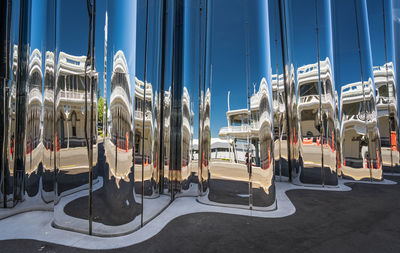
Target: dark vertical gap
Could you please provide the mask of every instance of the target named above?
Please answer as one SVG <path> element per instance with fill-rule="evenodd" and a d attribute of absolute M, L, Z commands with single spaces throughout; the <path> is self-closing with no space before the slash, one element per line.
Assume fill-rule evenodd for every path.
<path fill-rule="evenodd" d="M 160 87 L 160 144 L 159 153 L 160 159 L 159 158 L 160 177 L 160 184 L 159 189 L 162 194 L 164 191 L 164 108 L 164 101 L 165 79 L 165 75 L 166 53 L 166 26 L 167 8 L 167 4 L 166 0 L 163 0 L 162 3 L 162 36 L 161 63 L 161 69 L 160 73 L 161 77 L 160 82 L 161 82 Z"/>
<path fill-rule="evenodd" d="M 284 3 L 281 2 L 285 0 L 278 0 L 279 15 L 280 19 L 279 21 L 280 23 L 281 48 L 282 60 L 283 72 L 284 86 L 285 98 L 286 120 L 286 125 L 287 131 L 286 135 L 287 145 L 288 165 L 289 177 L 289 181 L 292 181 L 292 167 L 290 137 L 290 124 L 289 120 L 290 120 L 289 116 L 290 116 L 288 101 L 288 86 L 291 85 L 287 83 L 287 69 L 289 73 L 290 71 L 289 67 L 286 64 L 286 56 L 285 49 L 287 49 L 285 44 L 286 36 L 285 37 L 286 26 L 286 24 L 284 28 L 284 22 L 283 18 L 285 17 L 284 8 Z"/>
<path fill-rule="evenodd" d="M 354 0 L 354 6 L 356 25 L 357 37 L 357 41 L 359 58 L 361 74 L 361 81 L 363 97 L 364 121 L 366 133 L 363 137 L 365 138 L 368 144 L 368 148 L 367 165 L 368 167 L 370 154 L 369 146 L 369 142 L 368 133 L 366 103 L 365 99 L 364 82 L 364 77 L 363 68 L 362 57 L 361 48 L 360 35 L 358 18 L 357 5 L 356 0 Z M 370 179 L 372 182 L 372 172 L 370 167 Z"/>
<path fill-rule="evenodd" d="M 322 114 L 322 94 L 320 66 L 320 58 L 319 39 L 319 35 L 318 4 L 318 0 L 315 0 L 315 9 L 316 35 L 316 39 L 317 53 L 318 75 L 318 81 L 319 103 L 319 108 L 318 113 L 320 123 L 320 127 L 321 149 L 321 174 L 322 186 L 324 186 L 325 182 L 324 158 L 324 149 L 323 151 L 325 133 L 324 124 Z"/>
<path fill-rule="evenodd" d="M 146 109 L 146 92 L 147 80 L 146 82 L 147 76 L 147 51 L 148 47 L 147 43 L 148 39 L 148 16 L 149 0 L 146 0 L 146 9 L 145 38 L 145 42 L 144 63 L 144 91 L 142 107 L 142 157 L 142 161 L 141 182 L 141 203 L 142 201 L 141 210 L 141 227 L 143 227 L 143 221 L 144 199 L 144 164 L 145 156 L 144 152 L 145 130 L 145 121 L 146 115 L 145 117 Z"/>

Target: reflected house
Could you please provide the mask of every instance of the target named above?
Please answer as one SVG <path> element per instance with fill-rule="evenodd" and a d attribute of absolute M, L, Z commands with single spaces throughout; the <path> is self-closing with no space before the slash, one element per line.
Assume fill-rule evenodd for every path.
<path fill-rule="evenodd" d="M 45 71 L 44 94 L 44 118 L 43 122 L 44 126 L 43 137 L 43 144 L 46 150 L 53 150 L 53 135 L 52 131 L 53 127 L 53 121 L 54 91 L 54 83 L 53 85 L 54 77 L 54 53 L 49 51 L 46 52 L 45 67 Z M 48 159 L 53 159 L 49 157 Z"/>
<path fill-rule="evenodd" d="M 25 150 L 26 154 L 25 159 L 25 189 L 27 196 L 25 197 L 33 197 L 41 194 L 40 184 L 42 173 L 41 167 L 42 165 L 42 151 L 43 147 L 42 140 L 43 123 L 42 112 L 42 82 L 43 78 L 42 67 L 42 54 L 38 49 L 34 49 L 31 54 L 29 60 L 29 66 L 28 70 L 29 72 L 26 111 L 25 146 L 26 144 Z"/>
<path fill-rule="evenodd" d="M 5 172 L 4 173 L 4 207 L 12 207 L 17 203 L 13 196 L 13 192 L 15 188 L 14 183 L 14 170 L 15 148 L 15 143 L 16 115 L 16 81 L 18 66 L 18 45 L 13 45 L 12 60 L 12 65 L 11 80 L 8 89 L 6 89 L 5 100 L 5 107 L 9 108 L 5 113 L 5 141 L 5 153 L 6 157 L 4 165 Z"/>
<path fill-rule="evenodd" d="M 287 117 L 285 105 L 285 101 L 284 74 L 273 74 L 272 77 L 272 92 L 273 102 L 272 100 L 273 116 L 274 147 L 275 171 L 277 177 L 278 175 L 281 181 L 283 176 L 288 179 L 289 177 L 289 173 L 287 163 L 288 158 L 287 141 L 287 125 L 286 123 Z"/>
<path fill-rule="evenodd" d="M 42 82 L 43 78 L 42 67 L 42 54 L 38 49 L 34 49 L 31 54 L 29 61 L 29 79 L 28 102 L 26 129 L 26 166 L 25 170 L 27 174 L 31 174 L 36 170 L 41 162 L 41 158 L 42 154 L 41 149 L 43 147 L 41 139 L 41 131 L 43 130 L 42 107 Z"/>
<path fill-rule="evenodd" d="M 68 54 L 64 52 L 60 52 L 57 67 L 57 86 L 56 95 L 57 121 L 58 131 L 56 136 L 57 140 L 57 148 L 81 147 L 86 145 L 84 128 L 85 124 L 85 77 L 88 79 L 86 85 L 89 87 L 89 79 L 85 73 L 86 56 L 76 56 Z M 90 88 L 87 90 L 87 104 L 89 110 L 90 102 Z M 94 96 L 94 108 L 97 109 L 97 95 L 95 91 Z M 90 71 L 90 66 L 86 66 L 86 71 Z M 96 72 L 95 81 L 98 78 Z M 88 119 L 90 114 L 88 111 Z"/>
<path fill-rule="evenodd" d="M 320 105 L 319 89 L 318 63 L 301 66 L 297 71 L 299 95 L 298 112 L 301 119 L 300 121 L 301 135 L 303 139 L 303 145 L 311 145 L 321 141 L 317 139 L 320 135 L 318 113 Z M 335 107 L 334 98 L 327 92 L 332 89 L 332 81 L 331 65 L 328 57 L 325 60 L 320 62 L 320 69 L 321 95 L 321 104 L 322 110 L 326 109 L 333 111 Z M 332 140 L 328 140 L 328 145 L 333 146 Z"/>
<path fill-rule="evenodd" d="M 336 185 L 336 170 L 335 123 L 335 109 L 336 107 L 332 84 L 332 67 L 328 56 L 325 60 L 315 63 L 302 66 L 297 69 L 298 96 L 297 115 L 299 116 L 301 141 L 300 144 L 300 158 L 303 163 L 301 164 L 302 170 L 299 178 L 301 183 L 331 184 Z"/>
<path fill-rule="evenodd" d="M 134 93 L 135 99 L 134 98 L 135 106 L 135 116 L 134 120 L 135 128 L 135 140 L 134 144 L 135 152 L 135 162 L 141 164 L 142 155 L 144 155 L 144 163 L 147 164 L 151 163 L 152 157 L 151 159 L 153 128 L 153 93 L 152 84 L 146 82 L 146 88 L 144 82 L 136 78 L 135 79 L 135 89 Z M 142 150 L 142 141 L 144 141 L 144 150 Z M 143 134 L 143 123 L 145 132 L 143 136 Z M 143 108 L 144 109 L 144 116 L 143 113 Z"/>
<path fill-rule="evenodd" d="M 54 53 L 49 51 L 45 52 L 45 70 L 44 81 L 43 114 L 43 131 L 42 135 L 43 151 L 43 156 L 42 160 L 43 166 L 43 190 L 42 195 L 44 200 L 47 202 L 54 199 L 54 192 L 52 192 L 54 187 L 53 177 L 54 165 L 54 158 L 53 154 L 54 150 L 54 131 L 53 133 L 54 125 L 54 67 Z"/>
<path fill-rule="evenodd" d="M 287 116 L 283 113 L 285 110 L 284 91 L 283 78 L 283 74 L 279 75 L 279 76 L 276 74 L 272 75 L 272 91 L 273 99 L 272 104 L 274 115 L 273 113 L 274 121 L 274 133 L 277 137 L 279 134 L 279 127 L 284 127 L 285 127 L 284 124 L 283 123 L 286 117 Z M 283 118 L 278 118 L 280 117 L 285 117 Z M 283 124 L 282 126 L 279 124 Z"/>
<path fill-rule="evenodd" d="M 88 183 L 89 164 L 87 148 L 89 142 L 91 110 L 90 80 L 89 76 L 90 66 L 85 67 L 87 56 L 76 56 L 68 54 L 64 52 L 60 52 L 58 58 L 57 67 L 55 95 L 55 131 L 54 141 L 55 145 L 54 149 L 56 153 L 56 160 L 57 196 L 56 201 L 59 201 L 67 192 L 74 191 L 79 189 Z M 97 143 L 96 145 L 97 129 L 96 125 L 97 117 L 97 95 L 94 91 L 93 98 L 93 108 L 94 108 L 92 125 L 94 129 L 93 142 L 93 165 L 95 165 L 97 160 Z M 97 83 L 97 71 L 94 76 L 95 83 Z M 87 88 L 87 97 L 85 94 L 85 84 Z M 84 108 L 87 101 L 87 109 Z"/>
<path fill-rule="evenodd" d="M 115 178 L 128 180 L 126 179 L 131 171 L 132 158 L 131 158 L 132 142 L 131 143 L 132 135 L 131 122 L 133 117 L 132 112 L 131 85 L 129 75 L 129 71 L 124 53 L 120 50 L 113 56 L 113 70 L 111 78 L 111 89 L 108 122 L 110 138 L 106 138 L 105 148 L 107 155 L 108 163 L 110 167 L 110 171 Z M 126 163 L 121 164 L 116 160 L 120 161 L 125 160 Z M 120 155 L 120 159 L 116 157 Z"/>
<path fill-rule="evenodd" d="M 191 144 L 193 137 L 193 123 L 194 113 L 192 109 L 191 108 L 191 100 L 190 95 L 186 87 L 183 87 L 182 108 L 182 157 L 182 170 L 189 169 L 184 167 L 188 167 L 191 160 Z M 189 175 L 191 170 L 188 170 Z"/>
<path fill-rule="evenodd" d="M 271 111 L 270 104 L 270 98 L 267 81 L 264 77 L 260 83 L 258 92 L 254 91 L 250 99 L 250 110 L 246 109 L 228 110 L 226 113 L 228 125 L 227 127 L 222 127 L 219 132 L 219 137 L 222 139 L 228 139 L 231 144 L 231 151 L 233 156 L 232 160 L 236 162 L 245 163 L 246 161 L 246 153 L 249 151 L 251 155 L 254 159 L 253 162 L 256 166 L 260 166 L 262 161 L 260 159 L 260 135 L 262 139 L 264 135 L 271 136 L 271 120 L 270 115 Z M 237 149 L 237 142 L 249 141 L 251 145 L 248 150 L 242 149 Z M 270 156 L 273 150 L 269 150 Z"/>
<path fill-rule="evenodd" d="M 211 138 L 205 127 L 202 134 L 203 138 L 208 140 L 211 153 L 208 156 L 205 152 L 207 146 L 203 143 L 200 152 L 204 152 L 199 158 L 203 159 L 202 165 L 210 159 L 210 165 L 206 164 L 209 174 L 209 188 L 204 196 L 198 198 L 200 202 L 217 205 L 245 208 L 250 208 L 264 211 L 273 209 L 275 201 L 274 172 L 272 169 L 273 159 L 273 128 L 272 130 L 273 119 L 272 115 L 271 86 L 267 82 L 266 78 L 262 78 L 259 85 L 258 91 L 255 90 L 249 99 L 250 105 L 249 109 L 228 110 L 226 113 L 228 123 L 228 127 L 222 127 L 219 132 L 219 138 Z M 204 177 L 204 168 L 202 174 L 203 179 Z"/>
<path fill-rule="evenodd" d="M 376 91 L 376 101 L 377 113 L 379 128 L 379 132 L 381 140 L 382 163 L 384 171 L 385 170 L 397 165 L 399 161 L 399 155 L 397 145 L 398 132 L 395 130 L 398 128 L 397 123 L 397 106 L 396 93 L 395 78 L 393 62 L 389 62 L 381 66 L 377 66 L 373 67 L 373 72 Z"/>
<path fill-rule="evenodd" d="M 341 172 L 343 176 L 359 180 L 367 178 L 380 178 L 382 171 L 380 170 L 381 166 L 379 150 L 379 142 L 375 141 L 380 136 L 369 136 L 369 132 L 377 133 L 377 131 L 368 130 L 377 128 L 376 111 L 368 112 L 371 105 L 370 101 L 373 100 L 373 92 L 371 88 L 372 81 L 370 78 L 368 82 L 364 82 L 364 87 L 362 87 L 362 82 L 356 82 L 341 86 L 341 96 L 340 100 L 341 114 L 341 127 L 340 131 L 342 152 L 341 157 L 342 164 Z"/>

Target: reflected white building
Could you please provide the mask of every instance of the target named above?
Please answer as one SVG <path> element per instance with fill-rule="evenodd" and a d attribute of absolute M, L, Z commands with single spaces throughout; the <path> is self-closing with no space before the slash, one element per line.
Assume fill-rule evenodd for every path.
<path fill-rule="evenodd" d="M 245 156 L 248 151 L 255 160 L 254 162 L 258 165 L 260 164 L 260 155 L 259 151 L 260 147 L 260 127 L 267 131 L 266 133 L 262 132 L 263 136 L 264 134 L 271 135 L 271 125 L 272 121 L 271 117 L 270 98 L 270 93 L 266 79 L 262 78 L 257 93 L 255 90 L 250 98 L 250 109 L 244 109 L 228 110 L 226 113 L 228 127 L 222 127 L 219 132 L 219 137 L 222 139 L 226 139 L 231 145 L 230 149 L 234 156 L 233 160 L 238 161 L 245 162 L 246 160 Z M 238 141 L 239 140 L 250 143 L 250 147 L 246 145 L 247 150 L 242 148 Z"/>
<path fill-rule="evenodd" d="M 91 101 L 90 95 L 89 74 L 91 67 L 87 65 L 85 74 L 86 56 L 76 56 L 68 54 L 64 52 L 60 52 L 57 64 L 57 73 L 56 96 L 55 105 L 56 107 L 58 131 L 56 136 L 58 143 L 58 147 L 85 146 L 85 135 L 84 131 L 85 113 L 85 76 L 86 78 L 86 84 L 88 87 L 87 95 L 88 113 L 88 119 L 90 114 L 89 112 Z M 93 107 L 95 111 L 94 114 L 97 115 L 97 92 L 94 93 Z M 94 78 L 97 84 L 98 74 L 96 71 Z M 98 118 L 95 115 L 94 121 Z M 95 121 L 94 126 L 96 126 Z"/>

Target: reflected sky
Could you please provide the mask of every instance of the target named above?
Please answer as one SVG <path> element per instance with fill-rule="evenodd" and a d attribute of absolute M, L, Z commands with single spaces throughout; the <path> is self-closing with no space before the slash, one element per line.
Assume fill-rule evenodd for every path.
<path fill-rule="evenodd" d="M 226 115 L 227 107 L 227 94 L 230 89 L 231 110 L 245 108 L 247 104 L 246 91 L 246 66 L 245 25 L 246 13 L 253 13 L 263 11 L 258 8 L 259 4 L 264 1 L 221 0 L 211 2 L 213 14 L 212 27 L 212 92 L 219 95 L 212 99 L 213 110 L 212 117 L 212 137 L 217 137 L 220 128 L 227 125 Z M 73 55 L 83 55 L 87 53 L 81 49 L 87 48 L 87 38 L 88 26 L 78 24 L 88 24 L 87 8 L 76 8 L 77 4 L 82 5 L 78 0 L 58 1 L 57 4 L 61 4 L 60 8 L 68 13 L 75 13 L 74 18 L 64 19 L 57 26 L 65 32 L 58 34 L 59 48 Z M 248 15 L 250 40 L 250 83 L 257 83 L 257 90 L 261 79 L 266 76 L 269 70 L 260 71 L 256 66 L 262 66 L 259 61 L 263 57 L 255 57 L 255 53 L 266 55 L 262 52 L 251 52 L 251 48 L 268 48 L 260 46 L 269 38 L 254 41 L 251 36 L 257 31 L 268 29 L 262 26 L 266 23 L 255 19 L 263 15 Z M 96 35 L 95 50 L 96 69 L 99 73 L 99 87 L 100 95 L 103 96 L 104 46 L 104 33 L 106 0 L 96 0 Z M 138 1 L 136 57 L 136 76 L 139 80 L 143 80 L 145 14 L 145 7 L 146 1 Z M 185 85 L 194 87 L 187 82 L 197 82 L 197 70 L 185 69 Z M 107 39 L 117 44 L 121 41 L 123 47 L 128 46 L 129 41 L 122 38 L 115 38 L 111 36 Z M 121 29 L 130 24 L 124 24 L 122 19 L 115 18 L 113 26 Z M 198 17 L 190 16 L 193 26 L 198 27 Z M 185 51 L 189 57 L 198 57 L 198 52 L 192 51 Z M 198 131 L 194 129 L 194 138 L 197 138 Z M 193 2 L 185 8 L 193 8 Z M 196 31 L 190 30 L 188 36 Z M 197 110 L 195 105 L 195 114 L 197 119 Z M 127 35 L 120 32 L 121 37 Z M 245 6 L 246 2 L 248 6 L 246 11 Z M 126 7 L 125 12 L 130 10 Z M 195 97 L 199 95 L 192 93 Z"/>

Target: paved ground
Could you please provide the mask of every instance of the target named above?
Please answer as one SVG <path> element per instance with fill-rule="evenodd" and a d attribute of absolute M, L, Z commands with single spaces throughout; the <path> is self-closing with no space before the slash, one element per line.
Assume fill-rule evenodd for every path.
<path fill-rule="evenodd" d="M 275 219 L 252 218 L 234 215 L 210 213 L 192 214 L 177 218 L 167 225 L 159 234 L 147 241 L 130 247 L 106 252 L 273 252 L 400 252 L 400 185 L 380 185 L 358 184 L 351 183 L 352 191 L 348 192 L 327 192 L 304 190 L 288 191 L 288 195 L 298 210 L 294 215 L 285 218 Z M 0 241 L 0 252 L 88 252 L 88 251 L 31 240 L 13 240 L 9 241 Z M 400 177 L 390 177 L 385 178 L 400 182 Z"/>

